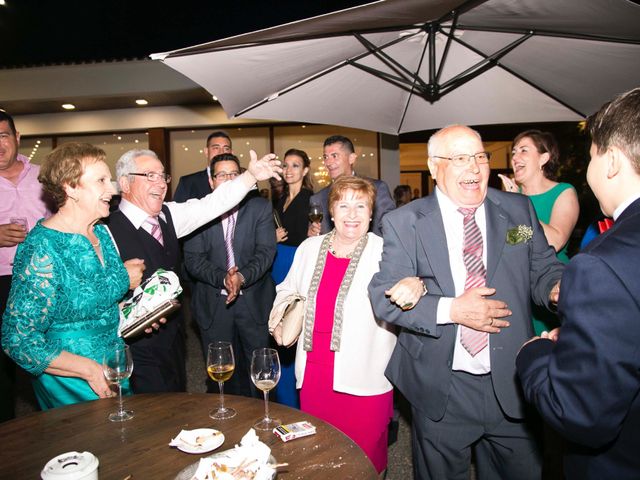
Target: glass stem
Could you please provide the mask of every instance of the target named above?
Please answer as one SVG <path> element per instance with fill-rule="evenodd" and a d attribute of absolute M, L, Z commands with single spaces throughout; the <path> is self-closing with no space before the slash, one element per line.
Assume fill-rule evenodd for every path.
<path fill-rule="evenodd" d="M 268 391 L 263 391 L 264 396 L 265 408 L 265 420 L 269 420 L 269 412 L 268 395 Z"/>
<path fill-rule="evenodd" d="M 121 418 L 124 414 L 123 402 L 122 391 L 122 387 L 120 382 L 118 382 L 119 402 L 119 411 L 118 413 Z"/>
<path fill-rule="evenodd" d="M 220 399 L 220 411 L 224 411 L 223 412 L 226 410 L 224 404 L 224 395 L 223 388 L 224 382 L 217 382 L 219 383 Z"/>

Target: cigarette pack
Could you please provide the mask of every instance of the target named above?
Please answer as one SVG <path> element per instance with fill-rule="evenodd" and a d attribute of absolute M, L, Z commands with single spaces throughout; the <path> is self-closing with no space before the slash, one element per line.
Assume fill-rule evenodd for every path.
<path fill-rule="evenodd" d="M 294 423 L 291 424 L 281 425 L 273 429 L 273 433 L 280 437 L 282 441 L 286 442 L 293 439 L 311 435 L 316 433 L 316 427 L 306 421 L 303 421 Z"/>

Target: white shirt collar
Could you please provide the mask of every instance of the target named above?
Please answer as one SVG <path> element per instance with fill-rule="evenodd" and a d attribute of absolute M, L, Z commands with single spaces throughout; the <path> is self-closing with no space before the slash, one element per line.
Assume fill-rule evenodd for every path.
<path fill-rule="evenodd" d="M 136 229 L 139 229 L 145 221 L 150 215 L 142 209 L 136 205 L 130 202 L 123 198 L 120 202 L 119 209 L 129 220 L 133 224 Z M 166 222 L 166 218 L 163 212 L 160 212 L 159 216 L 162 220 Z"/>
<path fill-rule="evenodd" d="M 620 204 L 615 210 L 613 214 L 613 218 L 615 222 L 617 219 L 627 207 L 640 197 L 640 193 L 636 193 Z"/>

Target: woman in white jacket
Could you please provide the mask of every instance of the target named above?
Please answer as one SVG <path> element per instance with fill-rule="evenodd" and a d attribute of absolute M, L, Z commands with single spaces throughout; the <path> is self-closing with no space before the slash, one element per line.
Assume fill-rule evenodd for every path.
<path fill-rule="evenodd" d="M 374 317 L 368 295 L 367 287 L 374 273 L 378 271 L 383 245 L 382 239 L 373 233 L 367 233 L 375 198 L 375 187 L 367 180 L 353 176 L 342 176 L 335 181 L 329 194 L 329 208 L 335 228 L 331 233 L 305 240 L 296 251 L 292 266 L 286 278 L 277 288 L 276 305 L 291 293 L 298 293 L 306 297 L 305 310 L 302 332 L 298 341 L 295 365 L 296 385 L 300 392 L 301 409 L 330 423 L 345 433 L 363 449 L 380 473 L 387 466 L 387 427 L 392 414 L 392 386 L 383 374 L 396 342 L 396 337 L 388 324 Z M 402 286 L 394 289 L 395 304 L 420 295 L 422 286 L 416 278 Z M 281 326 L 277 325 L 272 333 L 279 341 Z"/>

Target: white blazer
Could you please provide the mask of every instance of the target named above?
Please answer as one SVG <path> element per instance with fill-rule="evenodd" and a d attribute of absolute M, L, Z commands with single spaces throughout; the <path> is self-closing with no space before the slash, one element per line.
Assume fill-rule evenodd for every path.
<path fill-rule="evenodd" d="M 396 338 L 391 326 L 380 320 L 375 319 L 368 294 L 368 285 L 374 273 L 378 272 L 383 244 L 382 238 L 372 233 L 368 233 L 368 242 L 363 252 L 344 303 L 344 312 L 340 351 L 335 353 L 333 387 L 335 391 L 361 396 L 371 396 L 389 392 L 393 387 L 384 375 L 384 372 L 395 346 Z M 298 293 L 307 297 L 318 254 L 324 235 L 306 239 L 297 249 L 292 265 L 286 278 L 276 288 L 276 303 L 291 293 Z M 303 348 L 303 342 L 298 340 L 295 364 L 296 387 L 301 388 L 303 384 L 307 353 Z M 301 338 L 305 335 L 304 322 Z"/>

